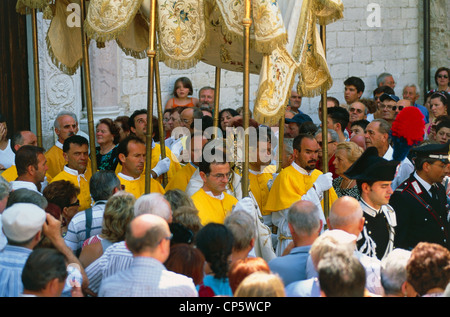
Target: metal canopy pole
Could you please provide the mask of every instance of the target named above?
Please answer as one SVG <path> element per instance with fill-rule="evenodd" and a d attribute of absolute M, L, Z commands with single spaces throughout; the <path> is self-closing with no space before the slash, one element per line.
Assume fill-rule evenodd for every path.
<path fill-rule="evenodd" d="M 85 88 L 85 92 L 87 113 L 88 118 L 89 138 L 91 166 L 92 170 L 92 175 L 97 172 L 97 165 L 95 143 L 95 137 L 93 117 L 92 100 L 91 89 L 90 70 L 90 66 L 88 46 L 88 40 L 83 28 L 85 17 L 85 0 L 80 1 L 81 29 L 82 34 L 83 60 Z"/>
<path fill-rule="evenodd" d="M 157 103 L 158 123 L 158 129 L 160 138 L 161 158 L 162 159 L 166 158 L 165 136 L 163 122 L 163 116 L 161 92 L 160 82 L 159 61 L 157 57 L 154 65 L 154 69 L 156 88 Z M 164 173 L 163 176 L 162 184 L 165 189 L 166 184 L 167 186 L 168 178 L 167 173 Z"/>
<path fill-rule="evenodd" d="M 328 92 L 324 91 L 321 96 L 322 116 L 322 166 L 324 174 L 328 172 L 328 141 L 327 112 L 327 93 Z M 329 214 L 329 190 L 323 192 L 324 211 L 325 219 L 327 219 Z M 320 29 L 320 34 L 325 56 L 326 58 L 326 26 L 321 24 Z"/>
<path fill-rule="evenodd" d="M 151 192 L 151 166 L 152 146 L 153 116 L 153 97 L 154 75 L 154 66 L 156 53 L 155 48 L 155 36 L 156 4 L 156 0 L 151 0 L 150 16 L 149 35 L 149 48 L 147 54 L 149 59 L 148 80 L 148 93 L 147 116 L 147 123 L 146 146 L 145 185 L 145 193 L 147 194 Z"/>
<path fill-rule="evenodd" d="M 220 90 L 221 70 L 221 68 L 217 67 L 215 69 L 215 80 L 214 101 L 214 109 L 213 118 L 214 134 L 214 138 L 218 137 L 219 124 L 220 124 L 219 120 L 219 115 L 220 109 L 219 111 Z"/>
<path fill-rule="evenodd" d="M 250 28 L 252 23 L 251 16 L 251 0 L 246 0 L 245 5 L 245 16 L 243 20 L 244 30 L 244 68 L 243 91 L 244 95 L 243 110 L 244 132 L 245 143 L 244 144 L 244 158 L 242 176 L 242 196 L 246 198 L 249 194 L 249 135 L 248 131 L 249 123 L 249 71 L 250 37 Z"/>
<path fill-rule="evenodd" d="M 37 9 L 32 9 L 32 29 L 33 51 L 33 61 L 34 61 L 33 65 L 34 69 L 35 103 L 36 132 L 37 140 L 37 144 L 41 147 L 43 146 L 42 135 L 41 105 L 40 92 L 40 87 L 39 64 L 38 40 L 37 29 Z"/>

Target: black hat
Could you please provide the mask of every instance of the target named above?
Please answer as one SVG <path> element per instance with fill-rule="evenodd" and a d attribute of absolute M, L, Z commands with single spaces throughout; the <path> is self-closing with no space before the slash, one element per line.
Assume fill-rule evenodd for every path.
<path fill-rule="evenodd" d="M 394 160 L 390 161 L 383 158 L 378 155 L 378 151 L 376 147 L 368 147 L 363 153 L 347 170 L 344 175 L 350 179 L 353 179 L 365 181 L 393 181 L 396 171 L 399 162 Z"/>
<path fill-rule="evenodd" d="M 383 93 L 380 97 L 380 102 L 382 102 L 387 99 L 393 100 L 393 101 L 397 102 L 401 99 L 399 97 L 392 94 Z"/>
<path fill-rule="evenodd" d="M 449 147 L 450 143 L 445 143 L 447 144 L 429 144 L 420 146 L 413 148 L 412 152 L 418 157 L 434 159 L 437 159 L 442 161 L 445 163 L 449 163 Z"/>
<path fill-rule="evenodd" d="M 309 115 L 302 113 L 298 113 L 292 118 L 287 118 L 285 119 L 285 123 L 296 123 L 300 124 L 309 121 L 313 121 Z"/>

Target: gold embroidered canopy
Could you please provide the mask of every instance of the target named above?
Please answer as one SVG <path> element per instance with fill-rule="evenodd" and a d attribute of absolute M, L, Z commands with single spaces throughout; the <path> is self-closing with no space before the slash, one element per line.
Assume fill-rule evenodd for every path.
<path fill-rule="evenodd" d="M 259 74 L 259 85 L 253 111 L 254 117 L 258 122 L 270 125 L 276 125 L 284 112 L 296 75 L 300 78 L 296 87 L 299 93 L 306 97 L 316 96 L 329 89 L 332 84 L 321 41 L 316 24 L 326 25 L 343 17 L 343 5 L 341 0 L 251 0 L 250 60 L 249 71 L 254 74 Z M 243 72 L 243 21 L 245 9 L 245 0 L 157 0 L 156 25 L 158 41 L 157 58 L 170 68 L 185 69 L 193 67 L 200 61 L 227 70 Z M 105 41 L 115 40 L 126 54 L 139 58 L 146 58 L 147 54 L 149 34 L 150 0 L 89 0 L 84 29 L 89 38 L 95 40 L 100 48 Z M 80 0 L 17 0 L 17 11 L 25 14 L 27 7 L 44 10 L 44 18 L 52 19 L 46 38 L 49 52 L 55 64 L 65 73 L 73 74 L 82 62 L 81 35 L 78 28 L 67 25 L 67 18 L 76 13 L 66 8 L 71 3 L 79 3 Z"/>

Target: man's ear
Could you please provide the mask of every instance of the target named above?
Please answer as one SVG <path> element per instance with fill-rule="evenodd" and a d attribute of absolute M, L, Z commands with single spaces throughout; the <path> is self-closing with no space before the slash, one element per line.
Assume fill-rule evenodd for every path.
<path fill-rule="evenodd" d="M 201 171 L 200 170 L 199 174 L 201 178 L 204 183 L 206 182 L 206 173 L 205 173 Z"/>
<path fill-rule="evenodd" d="M 69 161 L 68 156 L 69 155 L 65 152 L 63 152 L 63 156 L 66 162 L 68 162 Z"/>
<path fill-rule="evenodd" d="M 126 158 L 124 154 L 123 153 L 119 153 L 118 156 L 119 161 L 123 163 L 122 164 L 124 163 Z"/>

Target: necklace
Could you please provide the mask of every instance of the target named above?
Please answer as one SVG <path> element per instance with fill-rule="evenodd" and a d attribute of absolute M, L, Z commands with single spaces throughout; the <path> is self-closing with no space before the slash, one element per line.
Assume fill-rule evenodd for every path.
<path fill-rule="evenodd" d="M 353 180 L 349 180 L 349 181 L 345 187 L 344 183 L 345 179 L 343 179 L 341 183 L 341 188 L 346 189 L 348 189 L 354 186 L 349 186 L 355 181 Z"/>

